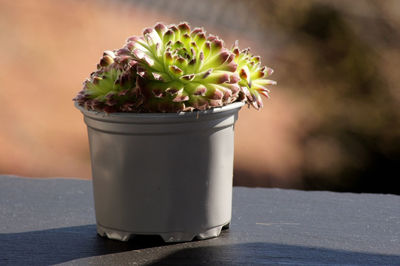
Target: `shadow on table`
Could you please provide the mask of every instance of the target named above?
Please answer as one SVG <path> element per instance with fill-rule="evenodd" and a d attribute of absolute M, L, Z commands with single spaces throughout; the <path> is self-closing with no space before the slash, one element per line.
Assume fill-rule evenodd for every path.
<path fill-rule="evenodd" d="M 96 225 L 88 225 L 28 232 L 0 234 L 0 265 L 47 265 L 67 262 L 73 260 L 94 257 L 90 261 L 97 263 L 111 262 L 109 264 L 118 264 L 118 262 L 154 262 L 150 265 L 238 265 L 281 264 L 309 265 L 332 264 L 383 265 L 400 265 L 400 256 L 346 251 L 270 243 L 253 243 L 229 244 L 229 234 L 216 239 L 180 244 L 165 244 L 159 236 L 138 236 L 127 242 L 114 241 L 96 236 Z M 159 250 L 144 252 L 128 252 L 132 251 L 161 246 L 168 246 L 164 253 L 160 253 Z M 101 256 L 121 252 L 125 253 L 115 257 Z M 159 259 L 160 254 L 169 254 Z"/>
<path fill-rule="evenodd" d="M 45 265 L 61 263 L 76 259 L 103 255 L 141 249 L 166 245 L 159 236 L 138 236 L 128 242 L 123 242 L 100 238 L 96 233 L 96 225 L 87 225 L 85 226 L 79 226 L 18 233 L 12 233 L 0 234 L 0 265 L 8 264 L 11 265 Z"/>
<path fill-rule="evenodd" d="M 189 265 L 193 266 L 210 265 L 279 265 L 283 264 L 298 265 L 400 265 L 400 256 L 357 252 L 343 251 L 330 249 L 299 246 L 269 243 L 247 243 L 241 244 L 189 248 L 177 251 L 149 265 L 155 266 L 160 265 Z"/>

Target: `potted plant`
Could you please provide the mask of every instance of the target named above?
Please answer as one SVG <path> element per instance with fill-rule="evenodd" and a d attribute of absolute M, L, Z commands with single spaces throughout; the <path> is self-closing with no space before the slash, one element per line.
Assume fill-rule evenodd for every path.
<path fill-rule="evenodd" d="M 97 228 L 99 235 L 125 241 L 135 234 L 159 235 L 167 242 L 190 241 L 195 238 L 202 239 L 219 236 L 222 227 L 228 227 L 231 219 L 234 124 L 237 119 L 239 109 L 246 103 L 258 109 L 262 107 L 261 95 L 268 96 L 267 86 L 276 83 L 266 78 L 272 73 L 272 69 L 261 66 L 259 57 L 250 54 L 249 49 L 239 50 L 237 43 L 230 49 L 225 48 L 222 40 L 215 35 L 207 35 L 202 28 L 191 29 L 187 23 L 167 26 L 159 22 L 152 28 L 145 29 L 141 37 L 131 36 L 122 48 L 104 53 L 96 69 L 84 83 L 83 88 L 74 99 L 76 107 L 83 113 L 89 136 Z"/>

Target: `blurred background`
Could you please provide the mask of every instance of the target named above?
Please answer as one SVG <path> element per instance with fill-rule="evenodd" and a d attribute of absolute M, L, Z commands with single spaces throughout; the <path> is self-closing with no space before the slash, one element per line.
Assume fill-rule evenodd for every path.
<path fill-rule="evenodd" d="M 241 110 L 236 128 L 234 185 L 292 188 L 296 189 L 391 193 L 400 194 L 400 188 L 396 182 L 400 177 L 400 0 L 373 1 L 365 0 L 347 1 L 312 0 L 308 1 L 268 0 L 116 0 L 112 1 L 44 0 L 0 0 L 0 173 L 33 177 L 60 177 L 91 178 L 91 172 L 86 129 L 79 111 L 74 108 L 72 99 L 81 88 L 83 80 L 94 70 L 103 50 L 120 48 L 128 36 L 141 34 L 142 29 L 161 21 L 167 23 L 189 22 L 192 27 L 204 26 L 207 32 L 220 36 L 229 48 L 237 38 L 241 48 L 251 47 L 251 53 L 262 56 L 262 63 L 276 70 L 272 78 L 279 83 L 272 88 L 271 99 L 264 101 L 265 107 L 260 111 L 245 108 Z"/>

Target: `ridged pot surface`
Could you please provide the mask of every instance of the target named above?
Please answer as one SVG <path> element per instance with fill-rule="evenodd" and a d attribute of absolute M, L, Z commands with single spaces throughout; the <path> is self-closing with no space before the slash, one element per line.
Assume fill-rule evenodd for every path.
<path fill-rule="evenodd" d="M 99 234 L 121 240 L 127 240 L 133 235 L 140 234 L 161 235 L 165 241 L 191 241 L 194 237 L 207 238 L 219 235 L 221 228 L 229 223 L 231 218 L 234 141 L 234 126 L 243 103 L 235 103 L 224 107 L 206 111 L 187 113 L 144 114 L 132 113 L 120 113 L 108 114 L 90 111 L 76 105 L 83 114 L 88 130 L 92 170 L 96 217 Z"/>

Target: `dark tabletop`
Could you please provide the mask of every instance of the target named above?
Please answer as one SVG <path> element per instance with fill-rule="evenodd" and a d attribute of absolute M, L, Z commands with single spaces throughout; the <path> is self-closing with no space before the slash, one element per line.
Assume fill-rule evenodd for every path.
<path fill-rule="evenodd" d="M 5 176 L 0 176 L 0 265 L 38 265 L 61 264 L 84 265 L 90 264 L 113 265 L 287 265 L 400 265 L 400 196 L 390 195 L 319 192 L 308 192 L 292 190 L 234 187 L 233 214 L 230 230 L 224 230 L 219 238 L 188 243 L 164 244 L 160 238 L 155 236 L 137 237 L 128 242 L 120 242 L 99 237 L 96 232 L 91 183 L 90 181 L 72 179 L 29 179 Z"/>

